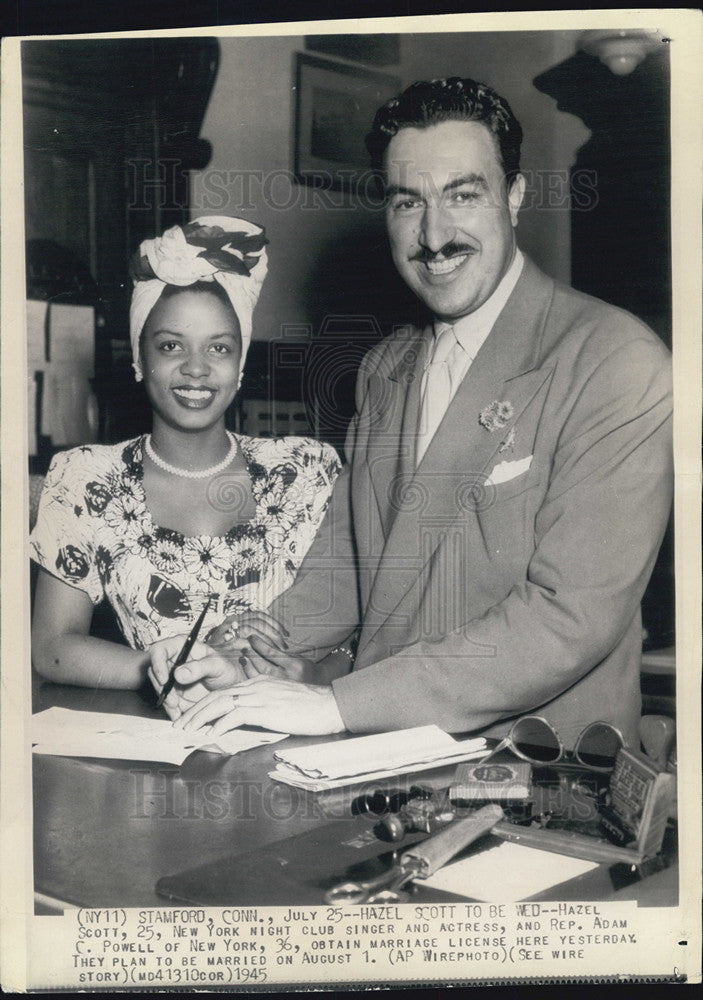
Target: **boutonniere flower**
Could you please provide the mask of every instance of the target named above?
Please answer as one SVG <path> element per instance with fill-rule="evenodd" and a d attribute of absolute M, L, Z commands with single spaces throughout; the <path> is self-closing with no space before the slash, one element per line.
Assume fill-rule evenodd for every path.
<path fill-rule="evenodd" d="M 479 419 L 480 425 L 490 432 L 503 429 L 514 414 L 512 403 L 505 401 L 494 400 L 480 412 Z"/>

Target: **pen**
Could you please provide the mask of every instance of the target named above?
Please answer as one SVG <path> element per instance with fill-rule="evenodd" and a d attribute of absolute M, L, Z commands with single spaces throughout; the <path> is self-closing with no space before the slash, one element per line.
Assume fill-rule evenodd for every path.
<path fill-rule="evenodd" d="M 180 652 L 170 670 L 169 676 L 161 691 L 156 704 L 156 708 L 160 708 L 175 684 L 175 670 L 186 661 L 197 638 L 213 597 L 213 595 L 209 596 L 205 604 L 202 611 L 190 632 Z"/>

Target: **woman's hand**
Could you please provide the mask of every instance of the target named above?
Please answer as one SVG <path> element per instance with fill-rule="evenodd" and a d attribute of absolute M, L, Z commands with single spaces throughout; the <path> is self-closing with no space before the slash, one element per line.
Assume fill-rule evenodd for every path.
<path fill-rule="evenodd" d="M 279 650 L 287 648 L 286 638 L 288 634 L 285 628 L 279 621 L 263 611 L 250 610 L 239 615 L 232 615 L 225 619 L 222 624 L 210 632 L 207 638 L 208 644 L 221 653 L 225 653 L 237 658 L 248 645 L 251 637 L 257 637 Z"/>
<path fill-rule="evenodd" d="M 298 683 L 293 681 L 259 677 L 226 689 L 211 692 L 199 703 L 187 709 L 176 722 L 175 726 L 188 730 L 196 730 L 212 723 L 212 736 L 216 737 L 242 725 L 253 725 L 279 732 L 302 735 L 325 735 L 344 731 L 345 726 L 338 709 L 332 688 L 328 686 Z"/>
<path fill-rule="evenodd" d="M 178 719 L 184 712 L 207 696 L 210 691 L 232 685 L 244 680 L 246 676 L 240 664 L 219 653 L 203 642 L 196 641 L 192 647 L 189 660 L 176 669 L 174 686 L 162 704 L 172 720 Z M 150 663 L 147 673 L 156 691 L 160 693 L 169 676 L 171 668 L 183 646 L 186 636 L 177 636 L 158 641 L 149 647 Z"/>
<path fill-rule="evenodd" d="M 266 641 L 252 634 L 249 645 L 243 649 L 239 661 L 247 677 L 253 679 L 259 676 L 266 676 L 276 679 L 289 680 L 314 683 L 316 679 L 316 663 L 304 657 L 280 650 Z"/>

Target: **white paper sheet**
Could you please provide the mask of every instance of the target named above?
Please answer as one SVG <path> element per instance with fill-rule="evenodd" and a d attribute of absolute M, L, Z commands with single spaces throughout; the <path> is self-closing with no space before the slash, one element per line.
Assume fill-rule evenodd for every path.
<path fill-rule="evenodd" d="M 455 759 L 484 749 L 486 745 L 483 737 L 459 742 L 436 726 L 426 726 L 352 739 L 341 742 L 330 742 L 278 752 L 274 755 L 282 764 L 309 778 L 336 780 L 361 775 L 374 774 L 380 771 L 397 771 L 403 769 L 412 769 L 411 765 L 429 762 L 439 762 L 446 758 Z"/>
<path fill-rule="evenodd" d="M 229 755 L 285 739 L 288 734 L 236 730 L 212 740 L 209 728 L 193 733 L 174 728 L 171 721 L 106 713 L 82 712 L 55 707 L 36 714 L 32 718 L 32 736 L 33 752 L 52 755 L 163 762 L 179 765 L 196 749 Z"/>
<path fill-rule="evenodd" d="M 478 901 L 497 902 L 515 902 L 527 899 L 540 892 L 592 870 L 598 866 L 596 862 L 559 855 L 506 841 L 496 846 L 444 867 L 427 879 L 416 880 L 418 885 L 428 886 Z"/>
<path fill-rule="evenodd" d="M 313 792 L 317 792 L 340 788 L 375 780 L 388 779 L 404 773 L 428 770 L 439 767 L 485 756 L 486 748 L 482 748 L 471 752 L 461 752 L 457 757 L 449 757 L 422 763 L 408 764 L 388 770 L 379 770 L 337 779 L 311 778 L 306 776 L 283 764 L 279 764 L 276 769 L 269 772 L 269 777 L 286 784 Z"/>

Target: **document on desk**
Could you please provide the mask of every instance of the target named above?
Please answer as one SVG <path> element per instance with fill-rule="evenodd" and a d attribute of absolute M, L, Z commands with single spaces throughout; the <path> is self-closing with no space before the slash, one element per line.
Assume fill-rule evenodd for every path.
<path fill-rule="evenodd" d="M 126 715 L 77 711 L 54 707 L 32 716 L 32 748 L 34 753 L 63 756 L 162 762 L 180 765 L 196 749 L 229 755 L 285 739 L 288 734 L 265 731 L 255 731 L 238 729 L 213 739 L 207 728 L 193 733 L 174 728 L 170 721 Z"/>
<path fill-rule="evenodd" d="M 321 791 L 396 775 L 403 772 L 424 770 L 486 755 L 486 742 L 482 737 L 459 742 L 436 726 L 423 726 L 410 729 L 291 749 L 276 751 L 274 756 L 278 763 L 269 776 L 284 783 L 312 791 Z"/>
<path fill-rule="evenodd" d="M 525 900 L 556 885 L 579 876 L 599 866 L 597 862 L 563 856 L 506 841 L 487 850 L 477 850 L 466 858 L 445 866 L 425 880 L 416 879 L 417 884 L 449 892 L 455 895 L 474 900 L 490 902 L 516 902 Z"/>

